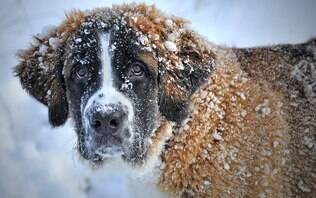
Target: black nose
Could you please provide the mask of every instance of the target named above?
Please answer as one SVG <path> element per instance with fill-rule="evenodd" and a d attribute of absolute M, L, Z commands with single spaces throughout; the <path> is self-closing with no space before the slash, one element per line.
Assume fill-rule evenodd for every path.
<path fill-rule="evenodd" d="M 97 134 L 105 136 L 120 136 L 124 123 L 125 122 L 127 118 L 127 114 L 120 105 L 110 105 L 104 106 L 98 105 L 93 111 L 91 121 L 91 125 Z"/>

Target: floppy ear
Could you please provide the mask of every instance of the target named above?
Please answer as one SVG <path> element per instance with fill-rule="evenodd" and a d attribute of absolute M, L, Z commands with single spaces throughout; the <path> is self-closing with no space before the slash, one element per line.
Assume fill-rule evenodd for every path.
<path fill-rule="evenodd" d="M 68 104 L 66 96 L 66 90 L 64 80 L 62 73 L 64 64 L 64 59 L 65 43 L 71 34 L 80 28 L 80 24 L 84 19 L 84 14 L 79 11 L 74 11 L 67 15 L 67 19 L 59 26 L 51 29 L 46 35 L 40 35 L 34 36 L 34 40 L 29 48 L 18 53 L 18 55 L 20 62 L 15 68 L 15 75 L 20 78 L 21 85 L 29 94 L 48 107 L 49 120 L 52 126 L 59 126 L 65 123 L 68 117 Z"/>
<path fill-rule="evenodd" d="M 63 124 L 64 124 L 68 117 L 68 102 L 67 100 L 65 86 L 62 79 L 56 79 L 52 81 L 51 86 L 51 93 L 48 99 L 48 108 L 49 120 L 52 126 L 59 126 Z"/>
<path fill-rule="evenodd" d="M 176 54 L 179 60 L 175 66 L 171 70 L 160 62 L 159 69 L 159 104 L 160 112 L 169 120 L 180 123 L 187 117 L 190 110 L 190 98 L 195 91 L 208 79 L 210 74 L 213 70 L 215 55 L 207 47 L 207 46 L 202 39 L 192 32 L 186 32 L 181 35 L 180 40 L 177 44 L 179 50 Z"/>

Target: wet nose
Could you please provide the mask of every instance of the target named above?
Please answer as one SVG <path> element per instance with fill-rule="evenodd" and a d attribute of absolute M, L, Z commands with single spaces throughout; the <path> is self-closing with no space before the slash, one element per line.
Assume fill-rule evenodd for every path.
<path fill-rule="evenodd" d="M 113 105 L 101 106 L 102 105 L 95 107 L 93 114 L 92 113 L 91 125 L 95 132 L 99 134 L 99 135 L 108 136 L 121 136 L 120 132 L 122 131 L 123 125 L 127 118 L 127 114 L 126 113 L 121 106 L 117 105 Z"/>

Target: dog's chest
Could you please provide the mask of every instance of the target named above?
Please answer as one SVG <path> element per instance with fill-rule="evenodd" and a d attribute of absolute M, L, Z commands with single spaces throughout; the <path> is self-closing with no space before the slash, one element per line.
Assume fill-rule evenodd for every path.
<path fill-rule="evenodd" d="M 147 197 L 156 198 L 165 198 L 172 197 L 167 193 L 162 191 L 156 183 L 155 181 L 147 181 L 149 180 L 144 178 L 140 178 L 134 179 L 136 178 L 130 178 L 128 182 L 128 187 L 131 197 L 132 198 L 149 198 Z"/>
<path fill-rule="evenodd" d="M 144 164 L 143 166 L 137 167 L 133 167 L 127 164 L 120 159 L 116 159 L 109 163 L 103 167 L 113 174 L 117 175 L 127 180 L 124 182 L 127 186 L 129 198 L 163 198 L 172 197 L 170 194 L 161 190 L 159 183 L 161 174 L 161 162 L 159 158 L 157 159 L 152 159 L 151 163 Z"/>

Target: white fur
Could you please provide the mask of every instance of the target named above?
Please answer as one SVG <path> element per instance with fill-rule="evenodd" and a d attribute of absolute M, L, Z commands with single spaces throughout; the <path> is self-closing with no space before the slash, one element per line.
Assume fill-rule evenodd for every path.
<path fill-rule="evenodd" d="M 130 178 L 129 183 L 130 192 L 132 197 L 147 197 L 158 198 L 169 197 L 169 195 L 161 191 L 157 185 L 159 179 L 161 162 L 159 157 L 165 142 L 171 135 L 171 127 L 168 127 L 165 137 L 161 140 L 160 140 L 154 153 L 148 159 L 144 165 L 140 166 L 129 166 L 120 159 L 116 158 L 111 160 L 106 166 L 112 170 L 118 170 L 122 174 L 126 174 Z M 85 126 L 86 132 L 88 132 L 89 126 L 88 113 L 89 108 L 96 102 L 101 109 L 97 109 L 97 111 L 109 111 L 113 110 L 107 105 L 120 103 L 128 108 L 128 126 L 133 122 L 133 107 L 131 101 L 120 92 L 113 86 L 113 74 L 111 62 L 110 37 L 110 33 L 98 35 L 100 39 L 101 53 L 100 57 L 102 65 L 102 85 L 98 91 L 91 96 L 83 110 L 83 121 Z M 86 144 L 90 147 L 89 134 L 85 134 L 88 138 Z M 101 93 L 104 97 L 98 97 Z"/>
<path fill-rule="evenodd" d="M 130 100 L 126 97 L 113 86 L 113 74 L 111 60 L 110 41 L 110 33 L 99 34 L 101 51 L 100 56 L 102 67 L 102 72 L 100 73 L 102 76 L 102 84 L 99 90 L 91 96 L 83 110 L 83 121 L 87 133 L 89 128 L 88 111 L 95 102 L 99 105 L 97 110 L 107 112 L 112 110 L 109 105 L 115 105 L 120 104 L 127 108 L 128 116 L 128 126 L 130 126 L 133 121 L 134 114 L 133 113 L 133 106 Z M 133 133 L 131 133 L 131 140 L 133 137 Z M 100 95 L 104 95 L 101 98 Z M 129 130 L 132 132 L 132 129 Z M 86 144 L 89 145 L 89 142 Z M 90 134 L 85 134 L 88 135 Z"/>
<path fill-rule="evenodd" d="M 110 170 L 112 174 L 113 173 L 118 174 L 123 177 L 126 178 L 129 197 L 134 198 L 169 198 L 173 196 L 168 193 L 161 190 L 158 185 L 160 175 L 156 171 L 152 170 L 154 172 L 148 172 L 151 167 L 147 167 L 147 164 L 141 167 L 131 166 L 125 162 L 120 158 L 113 158 L 103 166 L 102 169 Z M 143 173 L 145 170 L 146 174 Z"/>
<path fill-rule="evenodd" d="M 145 198 L 150 196 L 152 198 L 162 198 L 173 197 L 166 192 L 161 191 L 159 187 L 159 180 L 161 172 L 161 168 L 163 167 L 160 156 L 166 142 L 172 135 L 172 128 L 174 123 L 170 123 L 164 132 L 164 136 L 160 139 L 155 148 L 153 152 L 148 157 L 146 161 L 143 165 L 139 166 L 133 166 L 131 170 L 129 171 L 131 180 L 129 182 L 129 186 L 130 192 L 133 196 L 131 197 Z"/>

